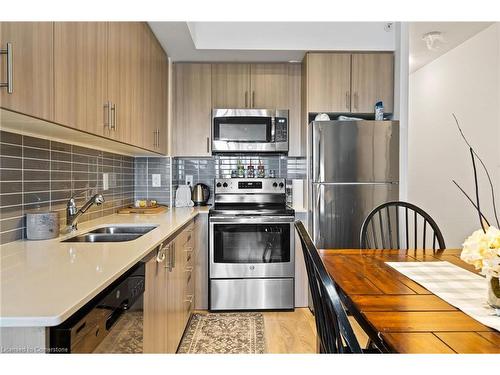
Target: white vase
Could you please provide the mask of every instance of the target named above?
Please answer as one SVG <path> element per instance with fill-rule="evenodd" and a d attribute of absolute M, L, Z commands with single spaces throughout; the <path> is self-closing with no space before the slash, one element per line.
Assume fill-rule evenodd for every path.
<path fill-rule="evenodd" d="M 500 309 L 500 287 L 499 278 L 490 276 L 487 278 L 488 284 L 488 304 L 493 307 L 497 309 Z"/>

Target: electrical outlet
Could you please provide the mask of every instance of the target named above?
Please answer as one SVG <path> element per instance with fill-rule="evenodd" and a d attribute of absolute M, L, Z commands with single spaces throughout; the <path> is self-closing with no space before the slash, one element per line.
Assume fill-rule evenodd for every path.
<path fill-rule="evenodd" d="M 192 188 L 193 182 L 193 175 L 186 175 L 185 177 L 185 181 L 186 185 L 191 186 Z"/>
<path fill-rule="evenodd" d="M 161 185 L 161 174 L 152 174 L 152 187 L 160 187 Z"/>
<path fill-rule="evenodd" d="M 109 189 L 109 174 L 107 173 L 103 173 L 103 189 L 104 191 Z"/>

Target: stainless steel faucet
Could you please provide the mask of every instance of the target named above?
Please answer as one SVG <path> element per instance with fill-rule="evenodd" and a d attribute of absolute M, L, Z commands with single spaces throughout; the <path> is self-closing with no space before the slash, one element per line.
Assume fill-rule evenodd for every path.
<path fill-rule="evenodd" d="M 90 199 L 78 210 L 76 206 L 76 202 L 74 197 L 71 197 L 67 203 L 66 216 L 66 223 L 70 231 L 77 230 L 77 226 L 79 217 L 87 211 L 93 204 L 100 205 L 104 202 L 104 197 L 100 194 L 96 194 Z"/>

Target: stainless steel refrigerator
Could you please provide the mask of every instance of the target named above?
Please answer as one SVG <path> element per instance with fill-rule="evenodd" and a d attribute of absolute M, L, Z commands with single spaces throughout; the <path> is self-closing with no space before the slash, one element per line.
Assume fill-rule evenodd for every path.
<path fill-rule="evenodd" d="M 371 210 L 381 203 L 399 199 L 399 123 L 395 121 L 362 121 L 314 121 L 309 124 L 309 168 L 308 172 L 309 186 L 309 224 L 313 239 L 318 248 L 359 248 L 359 238 L 362 222 Z"/>

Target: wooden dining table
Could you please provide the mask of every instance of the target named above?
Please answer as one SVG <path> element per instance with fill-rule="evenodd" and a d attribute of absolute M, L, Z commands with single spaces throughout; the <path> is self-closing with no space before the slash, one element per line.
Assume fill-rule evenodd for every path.
<path fill-rule="evenodd" d="M 487 327 L 435 295 L 414 281 L 389 266 L 384 262 L 410 262 L 447 261 L 476 273 L 473 267 L 460 260 L 460 250 L 448 249 L 438 252 L 418 250 L 389 250 L 325 249 L 319 251 L 327 270 L 337 285 L 340 296 L 349 313 L 354 317 L 373 342 L 382 352 L 397 353 L 500 353 L 500 333 L 494 329 Z"/>

